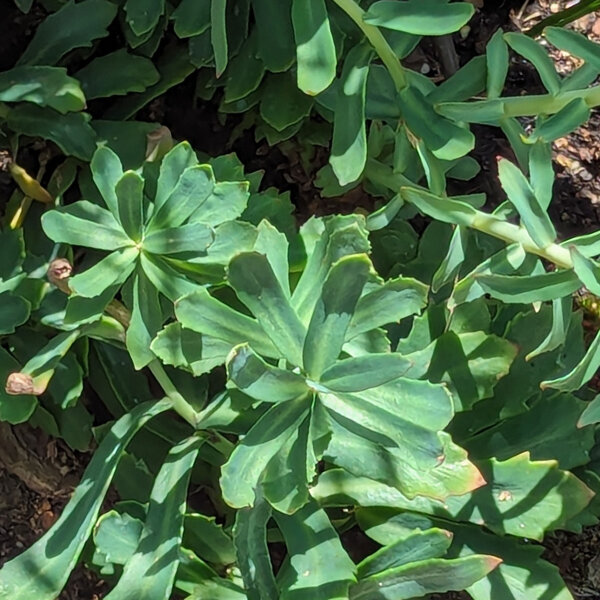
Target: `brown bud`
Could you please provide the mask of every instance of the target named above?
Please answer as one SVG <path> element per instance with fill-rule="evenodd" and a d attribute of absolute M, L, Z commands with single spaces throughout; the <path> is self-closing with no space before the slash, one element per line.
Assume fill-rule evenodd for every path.
<path fill-rule="evenodd" d="M 47 276 L 49 281 L 63 292 L 67 294 L 72 293 L 68 285 L 68 281 L 72 273 L 73 268 L 69 261 L 65 259 L 55 259 L 50 264 L 47 271 Z"/>
<path fill-rule="evenodd" d="M 161 126 L 147 135 L 147 143 L 145 160 L 149 162 L 155 162 L 160 161 L 163 157 L 174 145 L 173 139 L 170 130 L 165 126 Z"/>
<path fill-rule="evenodd" d="M 10 374 L 7 379 L 5 389 L 7 394 L 14 395 L 38 395 L 43 392 L 36 389 L 33 379 L 30 374 L 16 372 Z"/>

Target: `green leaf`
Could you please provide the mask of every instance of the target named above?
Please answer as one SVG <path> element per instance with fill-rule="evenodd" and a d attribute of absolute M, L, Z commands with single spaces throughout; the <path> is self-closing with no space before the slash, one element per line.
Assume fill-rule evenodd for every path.
<path fill-rule="evenodd" d="M 103 250 L 114 250 L 133 245 L 132 241 L 127 236 L 110 212 L 88 201 L 80 201 L 73 204 L 45 213 L 42 218 L 42 227 L 46 235 L 55 242 L 64 243 Z M 90 227 L 93 232 L 90 236 Z"/>
<path fill-rule="evenodd" d="M 70 278 L 68 287 L 81 296 L 88 298 L 92 298 L 98 296 L 110 287 L 122 284 L 134 270 L 139 252 L 136 248 L 124 248 L 113 252 L 85 271 Z"/>
<path fill-rule="evenodd" d="M 117 6 L 108 0 L 84 0 L 77 3 L 70 1 L 54 13 L 45 18 L 43 22 L 36 28 L 33 38 L 17 62 L 22 65 L 55 65 L 66 53 L 75 48 L 90 47 L 93 40 L 104 37 L 108 35 L 107 27 L 113 20 L 117 12 Z"/>
<path fill-rule="evenodd" d="M 273 74 L 267 77 L 262 88 L 262 95 L 260 105 L 260 115 L 271 127 L 280 132 L 297 123 L 309 115 L 314 101 L 311 97 L 299 90 L 291 72 Z M 272 41 L 273 31 L 270 35 Z M 283 4 L 288 0 L 282 0 Z"/>
<path fill-rule="evenodd" d="M 271 366 L 259 357 L 259 356 L 246 344 L 234 347 L 227 360 L 227 374 L 229 379 L 242 391 L 253 398 L 266 402 L 273 403 L 281 402 L 293 399 L 308 393 L 309 389 L 303 378 L 299 375 L 287 370 Z"/>
<path fill-rule="evenodd" d="M 211 26 L 210 5 L 208 2 L 204 2 L 198 3 L 197 0 L 182 0 L 170 17 L 175 23 L 174 28 L 176 35 L 181 38 L 190 37 L 204 33 Z"/>
<path fill-rule="evenodd" d="M 600 71 L 600 52 L 597 45 L 592 41 L 583 35 L 574 31 L 568 29 L 557 27 L 546 27 L 544 30 L 544 35 L 549 42 L 558 48 L 581 58 L 587 63 Z"/>
<path fill-rule="evenodd" d="M 594 443 L 593 429 L 577 430 L 578 421 L 586 404 L 569 394 L 558 394 L 553 396 L 545 394 L 530 403 L 527 410 L 509 417 L 491 427 L 472 436 L 463 442 L 472 457 L 481 458 L 494 457 L 499 460 L 504 460 L 528 450 L 534 460 L 556 460 L 562 469 L 571 469 L 589 462 L 590 458 L 589 453 Z"/>
<path fill-rule="evenodd" d="M 102 98 L 123 95 L 132 92 L 142 92 L 159 80 L 159 74 L 150 59 L 129 53 L 123 48 L 109 54 L 96 58 L 74 75 L 79 81 L 87 99 Z"/>
<path fill-rule="evenodd" d="M 220 182 L 215 184 L 212 194 L 208 198 L 190 217 L 190 223 L 203 223 L 215 227 L 228 221 L 236 219 L 243 213 L 247 205 L 249 195 L 247 182 Z"/>
<path fill-rule="evenodd" d="M 357 577 L 361 580 L 389 569 L 432 558 L 438 558 L 444 555 L 452 542 L 452 534 L 448 531 L 441 529 L 434 528 L 423 531 L 414 531 L 408 536 L 383 547 L 363 560 L 358 566 Z"/>
<path fill-rule="evenodd" d="M 264 331 L 283 356 L 287 357 L 294 366 L 301 366 L 303 358 L 302 352 L 306 330 L 298 318 L 289 301 L 266 256 L 255 252 L 247 252 L 235 256 L 229 264 L 227 275 L 228 280 L 238 297 L 251 311 Z"/>
<path fill-rule="evenodd" d="M 0 387 L 0 420 L 13 424 L 17 424 L 27 421 L 34 411 L 37 405 L 37 399 L 35 396 L 22 394 L 18 395 L 9 395 L 6 391 L 4 383 L 10 374 L 16 372 L 20 372 L 21 368 L 19 364 L 7 351 L 0 347 L 0 380 L 3 384 Z"/>
<path fill-rule="evenodd" d="M 262 220 L 257 227 L 257 235 L 253 250 L 266 256 L 286 296 L 290 299 L 289 272 L 288 253 L 289 245 L 287 239 L 284 234 L 280 232 L 267 220 Z"/>
<path fill-rule="evenodd" d="M 402 491 L 404 495 L 411 498 L 420 495 L 443 501 L 450 496 L 468 493 L 486 483 L 479 471 L 468 459 L 466 451 L 454 444 L 448 434 L 440 433 L 438 437 L 441 443 L 440 455 L 445 456 L 442 464 L 425 466 L 416 463 L 411 454 L 403 447 L 397 447 L 389 443 L 386 438 L 382 438 L 350 420 L 333 414 L 330 420 L 332 433 L 331 440 L 325 453 L 325 459 L 358 477 L 364 477 L 387 484 Z M 417 422 L 417 427 L 423 425 Z"/>
<path fill-rule="evenodd" d="M 292 20 L 294 31 L 298 69 L 298 87 L 307 94 L 313 96 L 318 94 L 327 88 L 335 78 L 337 63 L 336 49 L 331 31 L 327 9 L 324 0 L 293 0 L 292 9 Z"/>
<path fill-rule="evenodd" d="M 122 164 L 122 169 L 139 170 L 144 165 L 146 149 L 148 144 L 148 135 L 157 131 L 156 123 L 152 123 L 137 121 L 114 121 L 94 119 L 91 124 L 97 136 L 97 144 L 107 146 L 117 154 Z"/>
<path fill-rule="evenodd" d="M 142 252 L 140 255 L 140 264 L 144 273 L 157 290 L 170 300 L 174 302 L 185 295 L 193 292 L 198 289 L 198 285 L 192 282 L 172 267 L 169 263 L 159 256 Z"/>
<path fill-rule="evenodd" d="M 552 194 L 555 175 L 552 162 L 552 149 L 551 145 L 540 140 L 530 147 L 529 158 L 529 168 L 531 184 L 535 196 L 543 211 L 547 210 L 552 200 Z"/>
<path fill-rule="evenodd" d="M 550 142 L 565 136 L 575 130 L 590 118 L 591 110 L 584 99 L 580 98 L 576 98 L 567 104 L 556 113 L 536 126 L 535 130 L 527 141 L 533 143 L 539 140 Z"/>
<path fill-rule="evenodd" d="M 357 504 L 363 506 L 395 508 L 426 514 L 434 514 L 439 518 L 470 522 L 481 525 L 502 536 L 507 534 L 525 538 L 541 540 L 545 532 L 561 528 L 574 516 L 587 506 L 593 494 L 590 489 L 572 474 L 558 469 L 556 460 L 531 462 L 527 452 L 501 462 L 494 459 L 478 461 L 478 465 L 487 484 L 465 495 L 448 497 L 443 503 L 417 496 L 410 501 L 398 490 L 366 478 L 354 477 L 340 469 L 329 470 L 320 476 L 318 484 L 311 489 L 311 495 L 324 506 L 345 506 L 349 504 Z"/>
<path fill-rule="evenodd" d="M 475 56 L 455 73 L 449 77 L 431 92 L 428 97 L 434 104 L 440 102 L 457 102 L 470 100 L 472 97 L 480 95 L 485 90 L 486 84 L 487 69 L 486 58 L 483 56 Z M 459 173 L 458 168 L 464 166 L 459 164 L 453 169 L 452 176 L 458 178 Z M 467 171 L 465 175 L 460 174 L 467 180 L 472 178 L 471 173 Z M 479 165 L 471 163 L 469 166 L 473 169 L 479 171 Z M 466 166 L 468 163 L 462 163 Z"/>
<path fill-rule="evenodd" d="M 335 362 L 343 347 L 347 330 L 359 298 L 371 271 L 372 264 L 366 255 L 352 255 L 342 258 L 333 265 L 324 282 L 320 297 L 317 301 L 307 331 L 303 349 L 303 364 L 310 377 L 318 380 L 323 372 Z"/>
<path fill-rule="evenodd" d="M 96 135 L 89 123 L 90 117 L 85 113 L 68 113 L 63 115 L 47 107 L 41 107 L 29 104 L 23 104 L 11 109 L 6 118 L 7 125 L 13 131 L 33 137 L 38 137 L 54 142 L 65 154 L 79 158 L 85 161 L 90 161 L 96 146 Z"/>
<path fill-rule="evenodd" d="M 79 111 L 84 109 L 86 99 L 77 80 L 68 76 L 66 69 L 62 68 L 42 66 L 20 66 L 0 74 L 0 102 L 18 102 L 22 101 L 31 102 L 43 107 L 47 106 L 63 114 L 72 111 Z"/>
<path fill-rule="evenodd" d="M 156 98 L 166 93 L 169 89 L 185 80 L 195 69 L 194 65 L 190 62 L 190 57 L 186 47 L 179 44 L 174 44 L 167 46 L 154 63 L 160 75 L 158 82 L 148 88 L 143 93 L 132 94 L 113 103 L 104 113 L 105 118 L 117 122 L 132 118 L 136 113 Z"/>
<path fill-rule="evenodd" d="M 157 289 L 153 285 L 141 269 L 137 269 L 133 282 L 133 302 L 131 318 L 126 337 L 126 346 L 136 369 L 142 368 L 156 358 L 150 347 L 153 339 L 161 328 L 163 320 Z"/>
<path fill-rule="evenodd" d="M 574 237 L 561 243 L 561 246 L 569 248 L 570 246 L 575 247 L 580 254 L 586 257 L 591 258 L 600 255 L 600 231 L 596 231 L 589 234 Z"/>
<path fill-rule="evenodd" d="M 226 0 L 211 0 L 211 43 L 214 53 L 217 78 L 221 76 L 227 66 L 228 58 L 228 48 L 226 22 Z"/>
<path fill-rule="evenodd" d="M 355 393 L 320 393 L 319 397 L 329 412 L 343 424 L 356 423 L 352 428 L 358 435 L 371 439 L 384 446 L 397 446 L 403 459 L 411 462 L 416 468 L 429 469 L 439 466 L 440 458 L 443 454 L 443 444 L 438 434 L 439 430 L 443 429 L 452 417 L 452 403 L 448 392 L 440 385 L 400 378 L 378 387 Z"/>
<path fill-rule="evenodd" d="M 500 97 L 503 91 L 509 67 L 509 54 L 508 47 L 504 39 L 502 29 L 498 29 L 491 38 L 486 47 L 487 73 L 487 95 L 489 99 L 494 99 Z"/>
<path fill-rule="evenodd" d="M 93 537 L 96 551 L 102 553 L 106 562 L 123 565 L 129 560 L 136 550 L 143 526 L 142 522 L 126 513 L 121 514 L 114 510 L 110 510 L 99 518 L 94 528 Z"/>
<path fill-rule="evenodd" d="M 352 587 L 350 596 L 351 600 L 367 599 L 372 600 L 402 600 L 414 598 L 433 592 L 462 591 L 491 572 L 501 563 L 501 559 L 487 555 L 472 555 L 467 557 L 449 560 L 441 559 L 430 559 L 390 569 L 378 575 L 372 576 Z"/>
<path fill-rule="evenodd" d="M 579 427 L 583 427 L 600 422 L 600 395 L 597 395 L 586 407 L 579 419 L 577 425 Z"/>
<path fill-rule="evenodd" d="M 404 118 L 409 129 L 418 137 L 422 139 L 427 147 L 435 157 L 441 160 L 454 160 L 464 156 L 473 149 L 475 141 L 473 134 L 466 128 L 458 125 L 454 122 L 438 114 L 428 99 L 416 87 L 408 86 L 399 92 L 400 99 Z M 453 5 L 452 6 L 462 6 L 459 4 Z"/>
<path fill-rule="evenodd" d="M 410 368 L 412 364 L 410 360 L 398 354 L 371 354 L 337 361 L 323 372 L 318 381 L 333 392 L 356 392 L 377 387 L 403 376 Z"/>
<path fill-rule="evenodd" d="M 102 441 L 92 458 L 70 500 L 56 523 L 34 544 L 24 552 L 5 564 L 0 571 L 0 578 L 3 584 L 0 594 L 1 600 L 28 600 L 35 598 L 42 600 L 54 600 L 62 589 L 76 563 L 91 532 L 120 457 L 133 435 L 152 417 L 169 409 L 171 404 L 165 402 L 141 404 L 117 421 Z"/>
<path fill-rule="evenodd" d="M 155 254 L 169 255 L 170 254 L 185 253 L 204 254 L 214 239 L 214 234 L 212 229 L 203 223 L 190 223 L 185 225 L 163 229 L 149 233 L 143 240 L 143 250 Z"/>
<path fill-rule="evenodd" d="M 561 83 L 560 78 L 557 73 L 553 62 L 542 45 L 528 36 L 521 33 L 511 32 L 504 34 L 504 38 L 510 47 L 534 65 L 539 74 L 543 84 L 550 94 L 556 95 L 560 92 Z"/>
<path fill-rule="evenodd" d="M 126 19 L 133 32 L 138 36 L 142 36 L 147 33 L 152 31 L 156 26 L 165 9 L 165 0 L 127 0 L 124 7 L 126 15 Z"/>
<path fill-rule="evenodd" d="M 293 64 L 295 57 L 294 35 L 291 16 L 292 0 L 280 0 L 274 4 L 271 0 L 251 0 L 251 4 L 258 36 L 258 56 L 262 59 L 268 71 L 275 72 L 282 72 L 288 70 Z"/>
<path fill-rule="evenodd" d="M 116 184 L 115 191 L 118 203 L 118 210 L 119 220 L 125 232 L 129 238 L 136 242 L 140 242 L 142 237 L 143 215 L 144 180 L 139 174 L 133 171 L 126 171 Z"/>
<path fill-rule="evenodd" d="M 309 484 L 315 477 L 318 458 L 315 454 L 314 449 L 312 437 L 315 433 L 311 431 L 311 421 L 314 417 L 314 411 L 310 417 L 305 419 L 286 441 L 281 450 L 269 461 L 264 474 L 262 484 L 265 497 L 272 507 L 285 514 L 292 514 L 306 504 L 309 500 Z M 319 423 L 324 427 L 326 432 L 327 424 Z M 325 415 L 320 415 L 315 418 L 319 418 Z"/>
<path fill-rule="evenodd" d="M 188 142 L 181 142 L 172 148 L 164 157 L 161 163 L 154 202 L 155 210 L 160 209 L 172 193 L 174 189 L 184 172 L 190 167 L 198 165 L 198 160 L 194 151 Z"/>
<path fill-rule="evenodd" d="M 237 511 L 233 533 L 239 567 L 244 581 L 244 585 L 248 600 L 279 600 L 279 595 L 273 572 L 267 544 L 267 524 L 271 517 L 272 511 L 271 507 L 263 498 L 259 487 L 254 507 L 248 508 L 243 508 Z"/>
<path fill-rule="evenodd" d="M 15 293 L 11 291 L 0 292 L 0 305 L 2 309 L 0 313 L 0 335 L 9 334 L 14 332 L 15 328 L 23 324 L 28 320 L 31 310 L 31 306 L 28 301 Z"/>
<path fill-rule="evenodd" d="M 208 517 L 204 515 L 195 513 L 191 513 L 185 515 L 184 528 L 184 533 L 183 544 L 195 551 L 199 556 L 212 563 L 226 565 L 235 562 L 236 558 L 236 551 L 234 547 L 234 543 L 231 538 L 224 530 L 222 526 L 216 523 L 215 517 Z"/>
<path fill-rule="evenodd" d="M 578 251 L 576 246 L 570 246 L 570 252 L 573 263 L 573 267 L 576 274 L 589 292 L 595 295 L 600 295 L 600 264 L 596 261 L 583 255 Z"/>
<path fill-rule="evenodd" d="M 465 260 L 465 248 L 468 243 L 468 232 L 465 228 L 458 226 L 454 230 L 447 254 L 434 274 L 432 280 L 432 291 L 436 294 L 442 287 L 456 278 Z"/>
<path fill-rule="evenodd" d="M 412 534 L 415 528 L 426 530 L 433 526 L 448 528 L 454 537 L 448 558 L 464 557 L 474 554 L 491 554 L 503 560 L 501 564 L 484 578 L 467 588 L 469 595 L 475 600 L 487 600 L 498 597 L 509 600 L 546 600 L 550 597 L 554 600 L 572 600 L 572 596 L 568 591 L 556 567 L 539 558 L 544 546 L 529 543 L 510 536 L 503 537 L 487 533 L 478 526 L 450 522 L 418 514 L 387 509 L 360 508 L 357 512 L 357 519 L 367 535 L 382 544 L 391 544 Z"/>
<path fill-rule="evenodd" d="M 94 153 L 90 166 L 93 179 L 107 207 L 115 218 L 119 218 L 118 200 L 115 190 L 117 183 L 123 175 L 123 168 L 119 158 L 108 146 L 100 146 Z"/>
<path fill-rule="evenodd" d="M 223 497 L 226 503 L 235 508 L 241 508 L 253 505 L 255 500 L 255 491 L 264 470 L 269 462 L 280 450 L 297 429 L 300 424 L 306 417 L 308 406 L 305 397 L 276 404 L 263 415 L 237 445 L 226 464 L 222 468 L 220 481 Z"/>
<path fill-rule="evenodd" d="M 584 357 L 575 367 L 565 374 L 557 378 L 550 380 L 542 381 L 539 386 L 543 389 L 550 388 L 565 391 L 576 391 L 593 378 L 600 366 L 600 330 L 596 335 L 593 341 L 587 350 Z"/>
<path fill-rule="evenodd" d="M 301 232 L 308 256 L 306 266 L 292 296 L 292 304 L 302 322 L 308 325 L 321 292 L 323 284 L 333 264 L 342 257 L 353 254 L 368 253 L 370 248 L 363 218 L 354 215 L 350 216 L 335 216 L 320 220 L 312 219 L 302 227 Z"/>
<path fill-rule="evenodd" d="M 172 176 L 171 172 L 163 179 L 162 168 L 157 191 L 157 197 L 164 192 L 168 194 L 163 203 L 156 207 L 153 215 L 148 225 L 148 230 L 152 231 L 172 227 L 177 227 L 183 224 L 193 212 L 199 208 L 208 198 L 214 189 L 214 180 L 212 169 L 206 165 L 199 165 L 189 167 L 183 171 L 176 184 L 171 188 L 169 194 L 161 184 L 161 178 L 166 183 Z M 177 162 L 182 159 L 185 161 L 190 159 L 184 147 L 181 152 L 173 156 L 173 162 Z M 168 168 L 173 168 L 170 163 Z"/>
<path fill-rule="evenodd" d="M 348 598 L 348 586 L 355 581 L 355 566 L 345 551 L 336 532 L 324 510 L 319 507 L 313 500 L 292 515 L 287 515 L 277 512 L 273 515 L 283 535 L 288 552 L 288 557 L 282 566 L 278 576 L 278 582 L 281 590 L 279 598 L 283 600 L 344 600 Z"/>
<path fill-rule="evenodd" d="M 445 0 L 408 0 L 401 2 L 386 0 L 380 0 L 371 5 L 364 17 L 364 21 L 372 25 L 416 35 L 439 36 L 452 33 L 458 30 L 466 24 L 474 13 L 474 6 L 469 3 L 461 2 L 450 4 Z"/>
<path fill-rule="evenodd" d="M 581 284 L 575 273 L 570 270 L 561 270 L 538 275 L 516 276 L 494 275 L 476 275 L 476 281 L 481 287 L 495 298 L 510 303 L 528 303 L 551 300 L 568 296 L 578 289 Z"/>
<path fill-rule="evenodd" d="M 205 335 L 201 335 L 188 329 L 182 328 L 179 322 L 170 324 L 160 331 L 151 344 L 151 350 L 165 364 L 188 369 L 196 376 L 210 372 L 214 367 L 224 364 L 227 356 L 231 349 L 231 344 Z"/>
<path fill-rule="evenodd" d="M 106 596 L 107 600 L 135 600 L 142 598 L 149 600 L 161 600 L 168 597 L 171 593 L 179 561 L 179 547 L 181 543 L 183 530 L 183 520 L 190 476 L 200 445 L 205 441 L 197 436 L 183 440 L 170 451 L 155 480 L 151 495 L 146 518 L 136 551 L 124 566 L 123 573 L 114 589 Z"/>
<path fill-rule="evenodd" d="M 185 327 L 192 330 L 224 341 L 230 344 L 230 348 L 239 344 L 247 343 L 262 356 L 273 357 L 279 357 L 279 352 L 274 348 L 272 343 L 258 322 L 254 319 L 238 312 L 212 297 L 205 288 L 180 299 L 175 306 L 175 313 L 178 320 Z"/>
<path fill-rule="evenodd" d="M 552 302 L 553 313 L 552 320 L 552 327 L 546 338 L 539 344 L 539 346 L 527 354 L 526 359 L 528 361 L 542 354 L 559 348 L 566 340 L 572 314 L 572 298 L 568 296 L 563 298 L 555 299 Z"/>
<path fill-rule="evenodd" d="M 359 179 L 365 167 L 367 156 L 367 142 L 365 116 L 367 81 L 370 63 L 373 57 L 373 50 L 369 44 L 360 44 L 351 49 L 345 60 L 338 91 L 334 116 L 334 125 L 332 147 L 330 163 L 337 178 L 342 186 L 352 183 Z"/>
<path fill-rule="evenodd" d="M 501 159 L 498 164 L 500 182 L 507 195 L 509 200 L 516 208 L 527 231 L 535 243 L 541 248 L 548 247 L 556 238 L 556 232 L 553 225 L 540 200 L 535 196 L 534 192 L 526 178 L 518 168 L 508 160 Z"/>
<path fill-rule="evenodd" d="M 387 281 L 382 285 L 363 295 L 358 302 L 347 331 L 346 339 L 351 340 L 357 335 L 391 323 L 398 323 L 404 318 L 420 312 L 427 302 L 428 289 L 426 285 L 412 278 L 401 277 Z"/>
<path fill-rule="evenodd" d="M 245 98 L 257 90 L 265 74 L 265 63 L 257 56 L 258 36 L 254 29 L 245 41 L 238 55 L 232 58 L 228 65 L 224 99 L 225 103 L 230 103 L 241 100 Z"/>

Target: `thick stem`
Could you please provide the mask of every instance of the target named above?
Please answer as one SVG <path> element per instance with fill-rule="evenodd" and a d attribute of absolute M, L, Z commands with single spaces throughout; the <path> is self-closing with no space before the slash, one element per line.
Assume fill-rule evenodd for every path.
<path fill-rule="evenodd" d="M 196 429 L 199 423 L 198 414 L 193 408 L 178 391 L 175 386 L 169 378 L 162 365 L 156 358 L 147 366 L 154 376 L 171 402 L 174 410 L 185 420 Z M 118 321 L 126 328 L 128 327 L 131 319 L 131 314 L 126 307 L 121 304 L 118 300 L 113 299 L 106 309 L 107 313 Z"/>
<path fill-rule="evenodd" d="M 458 121 L 486 123 L 497 118 L 500 110 L 503 117 L 525 117 L 538 115 L 542 113 L 549 115 L 557 113 L 571 102 L 579 98 L 583 99 L 590 108 L 600 106 L 600 84 L 587 89 L 568 91 L 555 96 L 551 94 L 509 97 L 505 97 L 497 99 L 468 102 L 442 102 L 435 106 L 436 111 L 447 117 Z"/>
<path fill-rule="evenodd" d="M 355 23 L 361 30 L 365 36 L 369 41 L 388 70 L 395 84 L 398 91 L 404 89 L 408 84 L 404 68 L 393 50 L 379 29 L 379 28 L 369 24 L 364 21 L 364 10 L 359 6 L 355 0 L 333 0 Z"/>
<path fill-rule="evenodd" d="M 539 256 L 561 268 L 568 269 L 574 268 L 569 249 L 555 243 L 543 248 L 538 247 L 524 228 L 507 222 L 486 213 L 480 212 L 468 226 L 481 232 L 497 238 L 509 243 L 519 243 L 525 251 Z M 416 187 L 420 189 L 425 189 L 407 180 L 403 175 L 393 173 L 392 169 L 385 166 L 371 159 L 367 164 L 367 171 L 370 179 L 387 187 L 398 194 L 403 187 Z"/>
<path fill-rule="evenodd" d="M 163 389 L 168 398 L 171 402 L 174 410 L 195 429 L 198 424 L 198 414 L 177 390 L 175 386 L 169 378 L 162 365 L 157 358 L 147 366 Z"/>

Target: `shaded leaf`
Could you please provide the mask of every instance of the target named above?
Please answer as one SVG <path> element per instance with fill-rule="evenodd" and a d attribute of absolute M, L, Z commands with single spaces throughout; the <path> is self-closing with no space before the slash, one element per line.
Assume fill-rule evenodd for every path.
<path fill-rule="evenodd" d="M 152 417 L 168 409 L 170 403 L 160 402 L 151 404 L 143 403 L 117 421 L 95 452 L 82 478 L 68 504 L 55 524 L 34 544 L 24 552 L 5 564 L 0 571 L 3 586 L 0 592 L 0 598 L 8 600 L 29 600 L 34 597 L 43 600 L 54 600 L 66 583 L 90 534 L 120 457 L 125 447 L 139 428 Z"/>
<path fill-rule="evenodd" d="M 77 3 L 70 1 L 54 13 L 45 18 L 43 22 L 36 28 L 33 38 L 19 59 L 19 64 L 26 65 L 54 65 L 70 50 L 81 47 L 90 47 L 95 39 L 104 37 L 108 35 L 107 27 L 113 20 L 117 12 L 117 6 L 107 0 L 84 0 Z"/>

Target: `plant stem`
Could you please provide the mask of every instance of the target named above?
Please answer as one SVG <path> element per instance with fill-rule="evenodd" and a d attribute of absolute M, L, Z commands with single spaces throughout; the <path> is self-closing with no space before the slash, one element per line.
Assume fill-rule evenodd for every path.
<path fill-rule="evenodd" d="M 159 360 L 155 359 L 147 366 L 154 376 L 171 402 L 174 410 L 196 430 L 199 422 L 199 415 L 178 391 L 168 376 Z M 127 308 L 114 298 L 105 310 L 108 314 L 114 318 L 126 328 L 128 328 L 131 318 L 131 314 Z"/>
<path fill-rule="evenodd" d="M 467 226 L 484 233 L 502 240 L 508 243 L 519 243 L 525 251 L 535 254 L 564 269 L 573 269 L 573 264 L 569 250 L 561 245 L 554 243 L 544 248 L 538 247 L 524 228 L 502 220 L 494 216 L 477 210 L 477 214 Z M 371 180 L 387 187 L 396 193 L 400 193 L 401 189 L 407 186 L 407 179 L 402 175 L 393 173 L 392 169 L 370 159 L 367 164 L 368 175 Z M 409 182 L 408 186 L 415 188 L 424 189 Z"/>
<path fill-rule="evenodd" d="M 505 97 L 497 99 L 468 102 L 443 102 L 435 106 L 436 111 L 442 115 L 455 120 L 473 123 L 486 123 L 497 119 L 499 113 L 504 117 L 521 117 L 534 116 L 543 113 L 548 115 L 557 113 L 575 99 L 583 99 L 590 108 L 600 105 L 600 84 L 583 90 L 568 91 L 555 96 L 550 94 L 512 97 Z"/>
<path fill-rule="evenodd" d="M 393 50 L 379 29 L 379 28 L 368 24 L 364 20 L 365 11 L 359 6 L 355 0 L 333 0 L 355 23 L 361 30 L 369 41 L 388 70 L 395 84 L 398 91 L 404 89 L 408 84 L 404 68 Z"/>
<path fill-rule="evenodd" d="M 198 414 L 177 390 L 175 386 L 169 378 L 162 365 L 156 358 L 147 366 L 163 389 L 168 398 L 171 402 L 174 410 L 195 429 L 198 423 Z"/>

